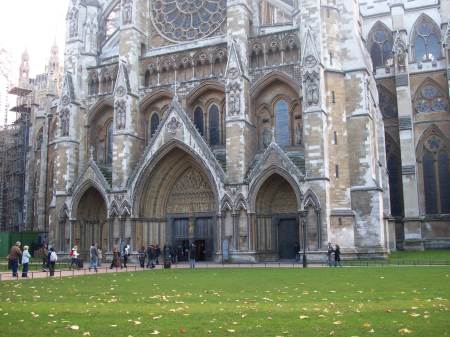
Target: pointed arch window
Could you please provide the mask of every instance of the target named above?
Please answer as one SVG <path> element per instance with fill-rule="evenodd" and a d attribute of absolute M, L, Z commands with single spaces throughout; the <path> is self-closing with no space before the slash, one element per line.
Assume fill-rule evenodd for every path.
<path fill-rule="evenodd" d="M 197 107 L 194 111 L 194 123 L 201 136 L 205 135 L 204 134 L 204 123 L 203 110 L 201 107 Z"/>
<path fill-rule="evenodd" d="M 392 33 L 383 23 L 379 23 L 374 26 L 369 34 L 368 44 L 373 65 L 375 71 L 377 67 L 389 66 L 392 61 L 393 56 L 392 53 L 393 40 Z"/>
<path fill-rule="evenodd" d="M 448 146 L 442 138 L 435 134 L 433 134 L 427 138 L 423 146 L 422 164 L 424 193 L 425 201 L 425 210 L 426 214 L 450 214 L 450 159 Z"/>
<path fill-rule="evenodd" d="M 107 141 L 106 162 L 107 165 L 111 165 L 112 164 L 113 156 L 113 125 L 112 121 L 110 121 L 107 126 L 107 133 L 106 137 Z"/>
<path fill-rule="evenodd" d="M 398 117 L 397 102 L 396 96 L 394 95 L 390 92 L 384 87 L 380 85 L 378 87 L 377 85 L 379 97 L 379 106 L 382 114 L 384 118 L 394 118 Z"/>
<path fill-rule="evenodd" d="M 417 21 L 414 28 L 412 39 L 413 50 L 414 54 L 414 58 L 416 62 L 431 61 L 437 59 L 441 57 L 441 36 L 440 31 L 438 27 L 434 21 L 428 16 L 422 15 Z"/>
<path fill-rule="evenodd" d="M 275 117 L 275 139 L 278 145 L 283 146 L 289 146 L 291 142 L 290 143 L 291 135 L 290 137 L 289 118 L 289 112 L 288 103 L 284 100 L 278 100 L 275 105 L 274 113 Z"/>
<path fill-rule="evenodd" d="M 386 134 L 386 146 L 387 166 L 389 181 L 390 202 L 391 206 L 391 214 L 394 216 L 403 216 L 403 192 L 402 181 L 401 160 L 400 149 L 397 143 L 396 144 L 389 134 Z"/>
<path fill-rule="evenodd" d="M 156 112 L 152 114 L 150 122 L 150 137 L 149 139 L 153 137 L 153 136 L 157 130 L 160 122 L 158 114 Z"/>
<path fill-rule="evenodd" d="M 432 81 L 426 81 L 419 89 L 416 95 L 414 103 L 415 108 L 417 113 L 424 113 L 442 111 L 447 111 L 447 99 L 442 90 Z"/>
<path fill-rule="evenodd" d="M 209 114 L 208 112 L 209 120 L 209 137 L 210 145 L 214 146 L 215 145 L 219 145 L 220 143 L 220 114 L 218 106 L 216 104 L 212 104 L 209 109 Z"/>

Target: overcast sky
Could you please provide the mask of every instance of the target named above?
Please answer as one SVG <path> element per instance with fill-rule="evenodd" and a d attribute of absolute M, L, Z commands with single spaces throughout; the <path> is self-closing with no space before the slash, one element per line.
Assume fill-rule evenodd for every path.
<path fill-rule="evenodd" d="M 51 47 L 56 39 L 59 49 L 61 62 L 63 63 L 65 31 L 65 18 L 68 7 L 69 0 L 0 0 L 0 59 L 3 73 L 5 63 L 9 65 L 9 81 L 11 86 L 17 85 L 20 62 L 23 51 L 27 48 L 30 58 L 30 76 L 34 78 L 36 74 L 43 73 L 49 57 Z M 6 96 L 6 81 L 3 75 L 0 79 L 0 126 L 4 124 L 5 113 L 6 107 L 4 106 L 7 96 L 11 108 L 15 103 L 15 99 L 13 95 Z M 8 111 L 8 123 L 15 121 L 15 113 Z"/>
<path fill-rule="evenodd" d="M 64 49 L 65 23 L 65 18 L 68 6 L 69 0 L 0 0 L 0 48 L 4 48 L 10 52 L 11 56 L 13 75 L 13 79 L 17 79 L 18 73 L 18 68 L 23 51 L 27 48 L 30 58 L 31 76 L 44 72 L 46 63 L 50 53 L 50 49 L 55 39 L 60 48 L 60 56 L 62 61 Z"/>

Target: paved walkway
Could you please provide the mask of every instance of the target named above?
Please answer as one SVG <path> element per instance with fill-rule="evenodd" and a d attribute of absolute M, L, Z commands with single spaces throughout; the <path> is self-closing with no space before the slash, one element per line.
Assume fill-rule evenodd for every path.
<path fill-rule="evenodd" d="M 56 269 L 54 277 L 58 278 L 74 276 L 80 276 L 111 273 L 116 272 L 137 272 L 151 269 L 142 268 L 138 265 L 133 264 L 129 264 L 127 268 L 115 268 L 111 269 L 106 265 L 98 268 L 97 274 L 94 270 L 89 271 L 89 269 L 87 268 L 76 270 L 78 269 Z M 267 263 L 245 264 L 228 264 L 214 263 L 196 263 L 196 269 L 223 268 L 302 268 L 302 264 L 294 263 Z M 30 271 L 28 274 L 28 279 L 49 278 L 49 271 Z M 22 280 L 21 271 L 18 272 L 19 277 L 17 278 L 13 277 L 11 271 L 0 273 L 0 281 Z M 171 269 L 189 269 L 190 265 L 187 263 L 179 263 L 177 264 L 172 264 Z M 163 265 L 157 265 L 154 269 L 163 269 Z M 310 265 L 310 267 L 321 267 L 321 265 Z"/>

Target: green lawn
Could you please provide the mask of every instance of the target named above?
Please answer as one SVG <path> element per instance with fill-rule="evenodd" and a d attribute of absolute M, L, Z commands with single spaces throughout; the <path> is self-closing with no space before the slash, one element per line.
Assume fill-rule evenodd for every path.
<path fill-rule="evenodd" d="M 0 336 L 122 336 L 242 336 L 269 337 L 284 336 L 424 336 L 450 336 L 450 267 L 411 267 L 385 268 L 250 269 L 232 269 L 164 270 L 129 273 L 95 275 L 61 279 L 30 280 L 0 283 Z"/>

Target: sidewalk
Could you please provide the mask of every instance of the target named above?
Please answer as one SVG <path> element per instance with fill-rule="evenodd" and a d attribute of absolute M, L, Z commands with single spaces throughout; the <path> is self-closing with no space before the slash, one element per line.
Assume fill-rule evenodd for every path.
<path fill-rule="evenodd" d="M 79 270 L 73 269 L 72 270 L 66 269 L 55 270 L 54 278 L 58 278 L 76 276 L 81 276 L 101 274 L 121 272 L 138 272 L 152 269 L 142 268 L 138 265 L 133 264 L 129 264 L 127 268 L 115 268 L 111 269 L 106 266 L 99 267 L 97 273 L 93 270 L 89 271 L 87 267 Z M 225 264 L 209 262 L 196 263 L 196 269 L 232 268 L 302 268 L 302 265 L 297 263 L 258 263 L 254 264 L 250 263 L 246 264 L 245 263 L 239 264 Z M 0 272 L 0 281 L 22 280 L 21 271 L 18 271 L 19 278 L 12 277 L 12 271 Z M 28 279 L 50 278 L 48 271 L 33 271 L 28 273 Z M 189 263 L 180 263 L 176 264 L 172 264 L 171 269 L 189 269 L 190 267 Z M 158 265 L 153 269 L 163 269 L 163 265 Z M 311 265 L 308 267 L 321 267 L 321 265 Z"/>

